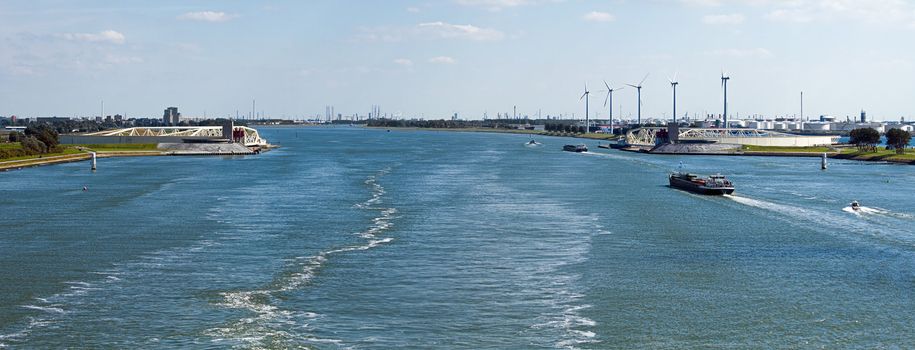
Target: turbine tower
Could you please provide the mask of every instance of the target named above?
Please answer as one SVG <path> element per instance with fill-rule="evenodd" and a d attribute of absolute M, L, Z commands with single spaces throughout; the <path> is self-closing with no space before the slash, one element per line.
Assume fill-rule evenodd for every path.
<path fill-rule="evenodd" d="M 604 83 L 607 89 L 608 90 L 601 90 L 607 92 L 607 96 L 605 98 L 604 107 L 608 107 L 608 100 L 609 102 L 609 121 L 611 129 L 611 134 L 613 134 L 613 127 L 612 112 L 613 108 L 612 97 L 613 91 L 623 89 L 623 87 L 617 88 L 615 89 L 610 87 L 610 86 L 604 79 Z"/>
<path fill-rule="evenodd" d="M 727 120 L 728 116 L 727 111 L 727 81 L 731 78 L 725 74 L 722 69 L 721 80 L 721 85 L 723 89 L 723 104 L 724 116 L 723 114 L 724 122 L 724 128 L 726 129 L 728 128 L 728 124 Z"/>
<path fill-rule="evenodd" d="M 637 110 L 638 112 L 637 117 L 638 115 L 637 123 L 640 127 L 641 125 L 641 105 L 642 105 L 640 92 L 642 87 L 642 83 L 647 79 L 648 75 L 647 73 L 645 76 L 637 85 L 627 84 L 628 85 L 632 87 L 637 89 L 638 101 L 638 106 Z"/>
<path fill-rule="evenodd" d="M 584 92 L 582 96 L 580 98 L 580 102 L 583 98 L 585 101 L 586 113 L 586 127 L 585 134 L 586 134 L 590 131 L 589 128 L 590 128 L 589 121 L 589 113 L 588 109 L 589 105 L 588 106 L 589 95 L 590 93 L 587 88 L 587 86 L 585 83 L 584 88 Z"/>
<path fill-rule="evenodd" d="M 672 79 L 668 79 L 671 85 L 673 93 L 673 121 L 676 125 L 677 120 L 676 119 L 676 101 L 677 103 L 676 96 L 676 89 L 678 84 L 677 77 L 678 73 L 675 73 L 673 78 Z"/>

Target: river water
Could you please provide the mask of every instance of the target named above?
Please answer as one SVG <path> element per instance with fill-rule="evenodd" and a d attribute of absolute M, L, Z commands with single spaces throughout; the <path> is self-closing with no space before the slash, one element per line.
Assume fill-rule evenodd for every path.
<path fill-rule="evenodd" d="M 542 137 L 540 146 L 525 146 L 527 135 L 371 130 L 356 128 L 264 128 L 261 135 L 284 147 L 255 157 L 154 157 L 101 159 L 96 174 L 83 162 L 0 173 L 0 205 L 4 219 L 0 236 L 0 348 L 348 348 L 371 349 L 410 348 L 805 348 L 915 348 L 915 228 L 915 168 L 902 165 L 835 160 L 822 172 L 817 158 L 674 156 L 647 155 L 604 150 L 589 140 L 590 154 L 561 152 L 562 145 L 580 140 Z M 704 197 L 666 187 L 666 174 L 681 163 L 690 172 L 726 174 L 738 187 L 734 196 Z M 859 200 L 866 209 L 856 213 L 847 208 L 850 200 Z"/>

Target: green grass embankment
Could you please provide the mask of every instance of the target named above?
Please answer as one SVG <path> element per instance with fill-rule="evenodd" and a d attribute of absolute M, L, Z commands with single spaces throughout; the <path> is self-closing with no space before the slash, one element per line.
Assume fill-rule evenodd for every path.
<path fill-rule="evenodd" d="M 822 146 L 808 147 L 792 147 L 770 146 L 743 145 L 741 149 L 746 153 L 758 152 L 775 153 L 835 153 L 836 151 L 827 147 Z"/>
<path fill-rule="evenodd" d="M 54 164 L 84 160 L 89 158 L 88 154 L 84 152 L 76 152 L 78 153 L 60 154 L 45 154 L 40 156 L 35 156 L 31 158 L 14 160 L 5 159 L 0 162 L 0 171 L 30 167 L 34 166 Z"/>
<path fill-rule="evenodd" d="M 73 147 L 82 148 L 90 151 L 101 152 L 123 152 L 128 151 L 132 152 L 137 151 L 157 151 L 157 144 L 82 144 L 78 145 L 73 145 Z"/>
<path fill-rule="evenodd" d="M 870 161 L 885 161 L 905 163 L 915 164 L 915 153 L 911 150 L 907 150 L 907 153 L 903 154 L 898 154 L 893 150 L 888 150 L 884 147 L 879 147 L 876 152 L 859 151 L 857 148 L 852 148 L 848 149 L 835 157 L 837 158 Z"/>
<path fill-rule="evenodd" d="M 22 156 L 6 158 L 0 158 L 0 162 L 25 160 L 32 159 L 37 159 L 65 155 L 69 155 L 83 153 L 82 151 L 76 149 L 70 148 L 64 148 L 62 152 L 49 153 L 43 154 Z"/>
<path fill-rule="evenodd" d="M 5 143 L 0 143 L 0 150 L 5 149 L 17 149 L 21 148 L 21 144 L 18 142 L 3 142 Z"/>
<path fill-rule="evenodd" d="M 85 144 L 81 145 L 61 145 L 63 151 L 51 153 L 3 158 L 0 158 L 0 164 L 20 166 L 26 164 L 25 160 L 34 160 L 34 162 L 27 162 L 27 165 L 33 165 L 43 163 L 53 163 L 58 162 L 60 156 L 66 156 L 84 154 L 88 152 L 97 152 L 99 156 L 112 155 L 143 155 L 158 154 L 157 144 Z M 19 143 L 0 143 L 0 149 L 17 149 L 22 147 Z"/>

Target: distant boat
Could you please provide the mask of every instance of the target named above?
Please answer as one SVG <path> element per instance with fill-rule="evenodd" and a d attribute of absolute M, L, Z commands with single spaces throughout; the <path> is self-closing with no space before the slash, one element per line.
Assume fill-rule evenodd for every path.
<path fill-rule="evenodd" d="M 530 140 L 525 145 L 532 146 L 538 145 L 541 144 L 533 139 L 533 135 L 530 135 Z"/>
<path fill-rule="evenodd" d="M 598 144 L 598 147 L 601 148 L 606 149 L 610 149 L 611 147 L 609 143 L 606 145 L 602 144 Z"/>
<path fill-rule="evenodd" d="M 563 146 L 563 150 L 566 151 L 579 153 L 588 151 L 588 149 L 584 144 L 580 144 L 578 145 L 567 145 Z"/>
<path fill-rule="evenodd" d="M 709 195 L 721 195 L 734 193 L 735 189 L 732 183 L 722 175 L 718 174 L 709 176 L 704 178 L 698 175 L 681 172 L 669 174 L 669 183 L 671 187 L 700 194 Z"/>
<path fill-rule="evenodd" d="M 861 207 L 858 201 L 854 200 L 855 201 L 852 201 L 850 205 L 851 209 L 857 211 L 861 209 Z"/>

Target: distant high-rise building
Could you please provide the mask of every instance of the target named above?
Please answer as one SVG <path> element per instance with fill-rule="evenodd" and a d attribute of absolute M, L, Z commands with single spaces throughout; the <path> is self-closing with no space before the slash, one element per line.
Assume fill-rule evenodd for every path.
<path fill-rule="evenodd" d="M 866 112 L 863 110 L 861 110 L 860 115 L 860 122 L 862 123 L 866 123 Z"/>
<path fill-rule="evenodd" d="M 180 114 L 177 107 L 169 107 L 164 110 L 163 119 L 163 124 L 168 125 L 178 125 L 180 121 Z"/>

